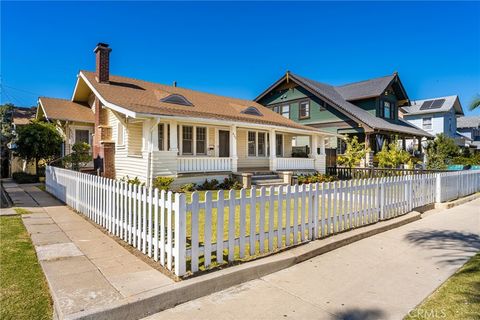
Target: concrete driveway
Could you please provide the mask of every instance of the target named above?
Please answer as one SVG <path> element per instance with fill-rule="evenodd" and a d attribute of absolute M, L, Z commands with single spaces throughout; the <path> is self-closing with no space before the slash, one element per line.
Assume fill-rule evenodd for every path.
<path fill-rule="evenodd" d="M 469 203 L 447 210 L 437 210 L 427 214 L 420 220 L 393 230 L 373 236 L 317 257 L 292 267 L 256 280 L 189 302 L 151 316 L 146 319 L 339 319 L 360 319 L 364 320 L 385 319 L 401 319 L 413 308 L 432 292 L 480 249 L 480 198 Z"/>

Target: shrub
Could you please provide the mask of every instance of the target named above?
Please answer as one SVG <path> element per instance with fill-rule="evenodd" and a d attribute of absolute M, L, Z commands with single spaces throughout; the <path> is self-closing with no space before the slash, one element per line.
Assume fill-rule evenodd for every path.
<path fill-rule="evenodd" d="M 170 185 L 173 183 L 174 179 L 175 178 L 159 176 L 154 179 L 153 180 L 152 184 L 153 188 L 156 188 L 160 190 L 164 190 L 166 191 L 170 189 Z"/>
<path fill-rule="evenodd" d="M 130 184 L 140 186 L 144 186 L 145 184 L 143 181 L 142 183 L 138 177 L 132 178 L 134 179 L 130 178 L 129 177 L 128 175 L 119 180 L 121 181 Z"/>
<path fill-rule="evenodd" d="M 197 186 L 195 183 L 189 183 L 181 186 L 179 190 L 184 193 L 187 192 L 191 192 L 196 190 Z"/>
<path fill-rule="evenodd" d="M 442 133 L 437 135 L 433 141 L 428 141 L 426 149 L 427 159 L 427 169 L 446 169 L 448 165 L 455 164 L 452 160 L 460 155 L 460 149 L 452 138 L 448 137 Z"/>
<path fill-rule="evenodd" d="M 12 174 L 12 177 L 15 181 L 16 182 L 20 184 L 25 183 L 35 183 L 39 181 L 38 177 L 36 175 L 32 175 L 24 172 L 16 172 Z"/>
<path fill-rule="evenodd" d="M 406 151 L 401 149 L 398 144 L 398 140 L 394 140 L 387 146 L 385 143 L 381 151 L 377 153 L 378 163 L 379 167 L 384 168 L 398 168 L 402 164 L 407 164 L 411 159 L 410 154 Z"/>
<path fill-rule="evenodd" d="M 335 176 L 331 175 L 326 175 L 319 173 L 314 173 L 316 174 L 302 175 L 298 176 L 298 182 L 300 185 L 303 184 L 315 183 L 330 182 L 336 181 L 339 179 Z"/>
<path fill-rule="evenodd" d="M 64 161 L 71 166 L 73 170 L 79 171 L 81 167 L 85 167 L 92 159 L 92 156 L 90 152 L 90 145 L 84 142 L 80 143 L 75 143 L 72 147 L 72 153 L 64 157 Z"/>
<path fill-rule="evenodd" d="M 217 179 L 212 179 L 209 181 L 206 179 L 204 183 L 198 186 L 198 190 L 218 190 L 219 186 L 219 183 Z"/>
<path fill-rule="evenodd" d="M 231 189 L 238 190 L 242 189 L 243 186 L 242 185 L 239 181 L 232 177 L 227 177 L 229 178 L 225 178 L 223 182 L 220 184 L 219 184 L 218 188 L 224 190 L 229 190 Z"/>
<path fill-rule="evenodd" d="M 370 149 L 365 147 L 365 143 L 360 143 L 357 136 L 353 136 L 353 138 L 347 137 L 345 141 L 346 143 L 346 149 L 343 155 L 339 155 L 337 158 L 337 162 L 339 165 L 343 165 L 351 168 L 356 166 L 360 164 L 361 160 L 365 158 L 367 152 L 370 152 Z"/>

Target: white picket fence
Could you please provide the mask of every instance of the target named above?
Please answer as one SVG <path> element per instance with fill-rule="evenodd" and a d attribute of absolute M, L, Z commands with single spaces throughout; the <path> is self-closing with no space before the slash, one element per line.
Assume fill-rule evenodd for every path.
<path fill-rule="evenodd" d="M 480 170 L 470 170 L 468 171 L 459 171 L 455 172 L 441 173 L 437 174 L 437 186 L 436 203 L 444 202 L 452 200 L 468 195 L 472 194 L 480 190 L 479 188 L 480 184 Z"/>
<path fill-rule="evenodd" d="M 179 276 L 210 268 L 223 263 L 270 253 L 282 248 L 309 241 L 405 214 L 415 208 L 435 202 L 435 198 L 449 200 L 455 196 L 449 185 L 455 184 L 457 198 L 480 190 L 480 171 L 463 174 L 458 173 L 434 174 L 355 180 L 316 184 L 222 191 L 193 192 L 188 200 L 185 194 L 154 190 L 104 178 L 53 167 L 47 167 L 46 174 L 46 190 L 110 232 L 136 248 Z"/>

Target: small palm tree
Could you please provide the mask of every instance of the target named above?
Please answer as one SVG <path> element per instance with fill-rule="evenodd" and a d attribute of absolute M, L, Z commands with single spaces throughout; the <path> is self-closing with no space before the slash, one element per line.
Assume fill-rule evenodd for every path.
<path fill-rule="evenodd" d="M 473 110 L 479 107 L 480 107 L 480 96 L 478 93 L 477 95 L 473 100 L 470 105 L 470 110 Z"/>

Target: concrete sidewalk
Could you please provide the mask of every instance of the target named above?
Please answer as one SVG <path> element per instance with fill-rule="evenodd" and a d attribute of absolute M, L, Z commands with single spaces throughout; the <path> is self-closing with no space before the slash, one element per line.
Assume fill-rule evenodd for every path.
<path fill-rule="evenodd" d="M 35 246 L 38 258 L 48 281 L 53 297 L 57 318 L 67 318 L 73 314 L 91 309 L 104 308 L 109 306 L 113 303 L 128 303 L 137 296 L 151 290 L 173 285 L 174 281 L 134 255 L 72 210 L 35 186 L 31 185 L 23 185 L 19 187 L 12 183 L 8 186 L 10 194 L 17 205 L 33 212 L 32 214 L 23 214 L 22 218 Z"/>
<path fill-rule="evenodd" d="M 401 319 L 413 308 L 432 292 L 480 249 L 480 199 L 447 210 L 438 210 L 425 214 L 423 219 L 403 226 L 359 241 L 283 270 L 266 276 L 199 299 L 194 300 L 148 317 L 147 320 L 166 319 L 277 319 L 283 318 L 296 319 Z"/>

